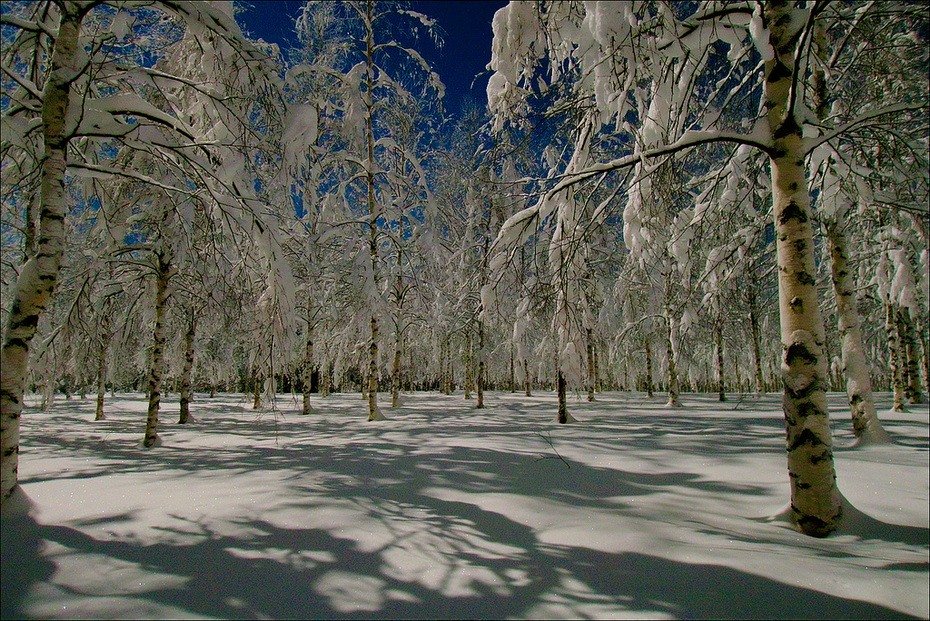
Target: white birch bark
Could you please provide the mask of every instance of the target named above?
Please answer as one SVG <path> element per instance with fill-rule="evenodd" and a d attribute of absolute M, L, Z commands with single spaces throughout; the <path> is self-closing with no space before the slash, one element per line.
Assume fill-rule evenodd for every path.
<path fill-rule="evenodd" d="M 372 1 L 366 2 L 366 60 L 367 64 L 366 75 L 366 126 L 367 158 L 366 167 L 367 201 L 369 221 L 369 252 L 373 291 L 369 293 L 374 296 L 378 290 L 378 272 L 377 219 L 374 180 L 374 134 L 373 125 L 374 103 L 374 71 L 373 10 Z M 377 404 L 378 388 L 378 346 L 379 332 L 378 319 L 372 306 L 370 318 L 370 337 L 367 385 L 368 421 L 385 420 Z"/>
<path fill-rule="evenodd" d="M 194 349 L 197 322 L 196 312 L 192 310 L 186 332 L 184 338 L 184 362 L 182 368 L 180 391 L 180 407 L 179 424 L 186 424 L 190 419 L 190 403 L 192 399 L 192 376 L 195 354 L 195 347 Z"/>
<path fill-rule="evenodd" d="M 645 339 L 646 379 L 645 377 L 647 397 L 654 397 L 652 377 L 653 365 L 651 343 L 648 335 Z"/>
<path fill-rule="evenodd" d="M 168 296 L 168 286 L 172 271 L 170 259 L 158 252 L 157 259 L 157 267 L 155 310 L 155 323 L 153 333 L 153 344 L 150 359 L 148 390 L 148 403 L 146 427 L 142 447 L 149 448 L 160 444 L 160 440 L 157 434 L 164 364 L 164 347 L 166 339 L 164 319 Z"/>
<path fill-rule="evenodd" d="M 905 412 L 904 400 L 903 359 L 901 355 L 901 345 L 894 304 L 886 300 L 885 304 L 887 341 L 889 358 L 889 370 L 893 395 L 893 401 L 892 410 L 898 412 Z"/>
<path fill-rule="evenodd" d="M 105 420 L 104 406 L 106 386 L 106 380 L 108 372 L 108 357 L 109 345 L 111 337 L 110 328 L 109 305 L 105 304 L 103 310 L 100 320 L 100 339 L 98 351 L 97 386 L 97 391 L 95 413 L 95 421 L 100 420 Z"/>
<path fill-rule="evenodd" d="M 724 383 L 723 334 L 723 326 L 722 319 L 718 317 L 714 327 L 716 362 L 715 367 L 718 397 L 719 402 L 726 402 L 726 397 Z"/>
<path fill-rule="evenodd" d="M 835 529 L 841 517 L 841 498 L 837 487 L 825 390 L 827 366 L 823 352 L 824 332 L 816 288 L 809 194 L 805 173 L 805 151 L 792 97 L 798 97 L 794 87 L 803 77 L 794 75 L 800 29 L 806 21 L 792 2 L 767 2 L 762 15 L 775 53 L 764 65 L 764 106 L 771 138 L 770 161 L 777 257 L 781 338 L 783 350 L 784 411 L 786 426 L 787 461 L 791 494 L 790 519 L 801 532 L 814 536 L 826 536 Z"/>
<path fill-rule="evenodd" d="M 587 400 L 592 403 L 595 399 L 595 373 L 594 358 L 592 328 L 586 328 L 586 346 L 587 368 Z"/>
<path fill-rule="evenodd" d="M 763 376 L 760 341 L 757 300 L 756 295 L 756 274 L 753 272 L 748 293 L 749 317 L 754 367 L 755 395 L 762 395 L 765 391 L 765 386 Z"/>
<path fill-rule="evenodd" d="M 304 352 L 304 358 L 302 366 L 302 404 L 301 415 L 308 415 L 312 413 L 313 409 L 311 403 L 311 395 L 314 351 L 313 334 L 313 330 L 308 316 L 308 321 Z"/>
<path fill-rule="evenodd" d="M 872 393 L 871 380 L 865 354 L 853 284 L 848 267 L 847 239 L 842 223 L 845 214 L 840 214 L 838 218 L 828 223 L 826 229 L 831 262 L 831 274 L 837 310 L 843 372 L 846 379 L 846 389 L 853 425 L 853 430 L 859 444 L 885 443 L 891 441 L 878 419 Z"/>
<path fill-rule="evenodd" d="M 64 188 L 68 137 L 65 133 L 65 122 L 71 107 L 70 86 L 78 74 L 79 35 L 84 12 L 76 2 L 64 1 L 59 4 L 61 14 L 58 32 L 52 50 L 49 73 L 44 86 L 42 106 L 42 124 L 44 155 L 41 166 L 39 228 L 35 254 L 28 258 L 22 269 L 12 292 L 12 301 L 4 329 L 2 349 L 0 353 L 0 506 L 12 495 L 18 484 L 19 421 L 23 409 L 23 399 L 29 362 L 29 348 L 40 318 L 51 298 L 57 282 L 64 248 L 67 193 Z"/>

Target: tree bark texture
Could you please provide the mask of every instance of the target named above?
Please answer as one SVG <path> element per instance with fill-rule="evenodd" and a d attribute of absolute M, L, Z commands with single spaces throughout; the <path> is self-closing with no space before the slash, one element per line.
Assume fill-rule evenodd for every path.
<path fill-rule="evenodd" d="M 763 375 L 760 341 L 760 336 L 756 290 L 757 285 L 755 272 L 752 272 L 750 286 L 748 290 L 749 319 L 752 344 L 752 349 L 754 368 L 755 394 L 760 395 L 765 392 L 765 387 Z"/>
<path fill-rule="evenodd" d="M 587 368 L 587 393 L 587 400 L 592 403 L 595 399 L 595 378 L 594 359 L 592 329 L 588 328 L 586 330 L 586 346 Z"/>
<path fill-rule="evenodd" d="M 314 357 L 313 328 L 308 320 L 302 368 L 302 407 L 301 414 L 308 415 L 312 413 L 311 397 Z"/>
<path fill-rule="evenodd" d="M 160 253 L 157 256 L 157 267 L 155 310 L 155 320 L 152 351 L 150 361 L 148 388 L 148 405 L 146 427 L 142 445 L 147 448 L 157 445 L 159 441 L 157 433 L 164 365 L 164 347 L 166 339 L 164 321 L 168 295 L 167 290 L 171 273 L 171 260 Z"/>
<path fill-rule="evenodd" d="M 58 32 L 52 48 L 49 73 L 44 86 L 41 116 L 44 153 L 40 173 L 40 201 L 39 228 L 35 254 L 27 259 L 17 279 L 3 335 L 2 350 L 0 354 L 0 505 L 13 494 L 18 482 L 19 420 L 23 410 L 23 399 L 29 362 L 29 347 L 41 317 L 51 299 L 57 282 L 64 250 L 65 232 L 64 222 L 68 197 L 65 185 L 68 137 L 65 133 L 65 122 L 71 107 L 70 86 L 78 73 L 79 36 L 83 12 L 75 2 L 66 1 L 59 4 L 61 14 Z"/>
<path fill-rule="evenodd" d="M 714 327 L 715 342 L 716 362 L 716 376 L 718 396 L 718 400 L 722 402 L 726 401 L 724 381 L 724 368 L 723 345 L 723 321 L 718 317 Z"/>
<path fill-rule="evenodd" d="M 645 339 L 646 379 L 645 377 L 647 397 L 654 397 L 653 388 L 652 376 L 653 374 L 652 369 L 653 365 L 651 343 L 647 335 Z"/>
<path fill-rule="evenodd" d="M 783 349 L 782 375 L 784 386 L 783 402 L 786 428 L 787 462 L 790 486 L 790 519 L 803 534 L 825 537 L 837 527 L 842 513 L 841 498 L 837 487 L 825 390 L 827 363 L 823 352 L 824 328 L 820 313 L 815 276 L 813 235 L 801 128 L 795 116 L 797 112 L 792 101 L 796 53 L 804 20 L 798 20 L 794 3 L 772 0 L 764 5 L 763 20 L 769 31 L 775 57 L 765 62 L 764 105 L 771 138 L 770 161 L 777 258 L 781 341 Z"/>
<path fill-rule="evenodd" d="M 187 330 L 184 337 L 184 361 L 182 369 L 180 392 L 180 411 L 179 424 L 185 424 L 189 421 L 190 415 L 190 403 L 192 399 L 192 373 L 195 355 L 196 315 L 192 311 L 189 321 Z"/>
<path fill-rule="evenodd" d="M 889 361 L 889 370 L 893 395 L 893 411 L 900 412 L 905 411 L 904 401 L 905 395 L 905 388 L 903 364 L 903 357 L 901 353 L 901 342 L 896 317 L 896 311 L 894 305 L 887 300 L 885 304 L 886 318 L 886 327 Z"/>
<path fill-rule="evenodd" d="M 846 390 L 851 413 L 854 433 L 860 444 L 888 442 L 889 438 L 878 419 L 872 391 L 870 375 L 865 353 L 854 289 L 854 282 L 849 272 L 847 239 L 842 221 L 827 223 L 826 231 L 831 263 L 831 273 L 838 318 L 838 330 L 841 341 L 842 367 L 846 382 Z"/>

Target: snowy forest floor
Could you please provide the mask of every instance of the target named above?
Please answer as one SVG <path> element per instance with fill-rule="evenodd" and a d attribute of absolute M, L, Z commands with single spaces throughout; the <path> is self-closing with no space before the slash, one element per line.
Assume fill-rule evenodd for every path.
<path fill-rule="evenodd" d="M 839 533 L 822 541 L 797 534 L 775 517 L 786 507 L 788 494 L 780 394 L 718 403 L 712 395 L 683 394 L 684 409 L 666 409 L 661 395 L 604 393 L 592 405 L 574 395 L 569 404 L 578 424 L 556 425 L 554 393 L 539 392 L 533 397 L 494 391 L 482 412 L 460 395 L 408 394 L 399 409 L 383 408 L 390 421 L 366 423 L 365 404 L 356 393 L 314 399 L 315 414 L 304 418 L 291 395 L 278 396 L 277 411 L 255 411 L 238 395 L 196 396 L 193 424 L 178 425 L 176 395 L 162 401 L 161 448 L 140 449 L 146 403 L 140 394 L 121 394 L 107 402 L 108 421 L 93 422 L 94 399 L 58 400 L 48 413 L 29 407 L 22 420 L 20 479 L 30 514 L 5 510 L 2 528 L 2 617 L 59 618 L 643 618 L 928 618 L 930 556 L 928 411 L 913 405 L 910 413 L 890 414 L 888 395 L 879 396 L 880 416 L 896 444 L 855 449 L 843 395 L 830 394 L 839 486 L 853 507 Z"/>

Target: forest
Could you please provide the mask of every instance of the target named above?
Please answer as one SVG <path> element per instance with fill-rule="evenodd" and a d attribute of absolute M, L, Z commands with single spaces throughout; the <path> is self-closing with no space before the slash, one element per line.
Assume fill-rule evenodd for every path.
<path fill-rule="evenodd" d="M 427 59 L 456 33 L 413 3 L 355 0 L 302 3 L 289 49 L 248 36 L 236 2 L 15 0 L 0 9 L 3 341 L 0 374 L 0 495 L 5 515 L 39 503 L 25 483 L 56 459 L 114 459 L 143 468 L 188 468 L 180 438 L 205 438 L 204 471 L 236 467 L 207 456 L 222 446 L 267 445 L 272 472 L 280 437 L 334 447 L 312 431 L 396 437 L 405 473 L 420 481 L 412 455 L 442 440 L 450 451 L 529 451 L 547 477 L 559 482 L 588 449 L 609 461 L 627 449 L 607 429 L 701 437 L 700 450 L 719 456 L 751 436 L 763 454 L 786 531 L 840 542 L 857 528 L 882 533 L 838 473 L 840 456 L 908 465 L 902 508 L 909 516 L 888 527 L 927 582 L 927 394 L 930 376 L 930 9 L 921 3 L 759 0 L 728 2 L 512 2 L 495 12 L 488 37 L 487 100 L 448 111 L 443 80 Z M 144 615 L 291 616 L 288 608 L 154 608 Z M 611 608 L 489 608 L 477 616 L 612 616 Z M 419 616 L 421 608 L 335 606 L 308 615 Z M 824 608 L 842 617 L 928 614 L 926 602 L 894 608 Z M 627 614 L 720 616 L 725 607 L 657 608 L 635 601 Z M 531 448 L 498 433 L 508 421 L 533 441 Z M 464 504 L 466 491 L 435 488 L 429 496 Z M 746 415 L 739 426 L 701 418 Z M 753 436 L 751 413 L 772 424 Z M 362 456 L 340 445 L 344 467 Z M 85 615 L 133 613 L 90 607 Z M 13 578 L 5 554 L 3 591 Z M 471 614 L 453 606 L 439 617 Z M 486 445 L 469 427 L 487 429 Z M 248 454 L 257 472 L 267 462 Z"/>

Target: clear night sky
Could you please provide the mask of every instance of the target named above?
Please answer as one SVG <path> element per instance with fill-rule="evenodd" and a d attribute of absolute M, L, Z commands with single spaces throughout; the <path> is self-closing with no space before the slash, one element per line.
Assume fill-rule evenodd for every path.
<path fill-rule="evenodd" d="M 425 0 L 411 2 L 411 8 L 436 19 L 441 29 L 444 47 L 437 51 L 431 41 L 421 41 L 418 50 L 434 67 L 446 86 L 446 109 L 454 115 L 459 111 L 464 100 L 470 98 L 483 108 L 486 104 L 486 87 L 489 76 L 484 70 L 490 58 L 491 22 L 495 11 L 506 4 L 505 0 Z M 245 31 L 254 36 L 279 45 L 283 50 L 294 44 L 293 23 L 303 2 L 299 0 L 256 0 L 245 5 L 247 10 L 238 16 Z"/>

